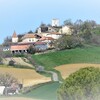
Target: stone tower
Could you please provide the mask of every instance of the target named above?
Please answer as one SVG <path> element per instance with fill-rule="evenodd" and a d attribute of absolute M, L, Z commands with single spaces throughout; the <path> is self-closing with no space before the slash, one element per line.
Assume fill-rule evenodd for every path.
<path fill-rule="evenodd" d="M 58 28 L 59 24 L 59 19 L 52 19 L 52 26 L 57 26 Z"/>

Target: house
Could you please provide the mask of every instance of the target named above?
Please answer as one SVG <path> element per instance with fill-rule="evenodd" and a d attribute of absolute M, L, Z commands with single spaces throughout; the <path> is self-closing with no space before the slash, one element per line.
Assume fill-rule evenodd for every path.
<path fill-rule="evenodd" d="M 48 37 L 52 37 L 54 39 L 58 39 L 63 35 L 57 32 L 52 32 L 50 33 L 49 33 L 45 36 Z"/>
<path fill-rule="evenodd" d="M 55 40 L 54 38 L 50 37 L 43 37 L 38 40 L 44 42 L 48 43 Z"/>
<path fill-rule="evenodd" d="M 36 34 L 30 33 L 26 34 L 22 37 L 22 42 L 25 43 L 29 43 L 38 41 L 38 40 L 35 35 Z"/>
<path fill-rule="evenodd" d="M 59 30 L 60 35 L 61 34 L 72 35 L 72 28 L 71 30 L 70 26 L 63 26 L 62 29 Z"/>
<path fill-rule="evenodd" d="M 28 50 L 30 46 L 30 44 L 17 44 L 15 45 L 11 45 L 11 49 L 10 49 L 13 54 L 18 53 L 23 53 L 28 52 Z"/>
<path fill-rule="evenodd" d="M 12 43 L 17 43 L 18 41 L 18 37 L 15 31 L 14 32 L 12 36 Z"/>
<path fill-rule="evenodd" d="M 0 86 L 0 95 L 3 95 L 4 93 L 5 86 Z"/>
<path fill-rule="evenodd" d="M 10 51 L 10 46 L 4 46 L 3 49 L 3 51 Z"/>
<path fill-rule="evenodd" d="M 37 52 L 44 51 L 48 49 L 47 43 L 40 41 L 36 42 L 35 41 L 34 48 L 35 48 Z"/>
<path fill-rule="evenodd" d="M 41 33 L 48 32 L 56 32 L 56 30 L 51 26 L 47 26 L 45 27 L 40 27 L 37 29 L 37 33 Z"/>

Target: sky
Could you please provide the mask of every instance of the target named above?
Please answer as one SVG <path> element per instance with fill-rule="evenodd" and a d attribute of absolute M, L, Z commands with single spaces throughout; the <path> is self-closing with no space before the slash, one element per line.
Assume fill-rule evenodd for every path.
<path fill-rule="evenodd" d="M 0 0 L 0 44 L 3 43 L 4 39 L 8 36 L 12 36 L 12 35 L 15 30 L 17 34 L 22 34 L 27 32 L 31 30 L 34 31 L 41 23 L 50 24 L 52 19 L 56 18 L 60 20 L 60 24 L 61 26 L 66 19 L 71 19 L 72 21 L 76 21 L 77 19 L 88 20 L 94 20 L 98 23 L 100 23 L 100 0 Z"/>

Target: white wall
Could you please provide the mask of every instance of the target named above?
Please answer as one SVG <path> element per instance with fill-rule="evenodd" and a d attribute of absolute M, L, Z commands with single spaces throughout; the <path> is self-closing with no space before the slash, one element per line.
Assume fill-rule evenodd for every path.
<path fill-rule="evenodd" d="M 4 95 L 3 94 L 5 87 L 6 86 L 0 86 L 0 95 Z"/>
<path fill-rule="evenodd" d="M 14 38 L 13 36 L 12 41 L 14 43 L 18 42 L 18 37 Z"/>
<path fill-rule="evenodd" d="M 25 38 L 27 39 L 23 39 L 22 42 L 35 42 L 39 39 L 33 38 Z"/>
<path fill-rule="evenodd" d="M 52 19 L 52 26 L 59 26 L 59 20 L 57 19 Z"/>

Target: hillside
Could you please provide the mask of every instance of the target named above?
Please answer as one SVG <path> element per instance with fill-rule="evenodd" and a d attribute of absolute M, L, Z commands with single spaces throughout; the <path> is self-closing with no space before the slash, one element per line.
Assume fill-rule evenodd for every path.
<path fill-rule="evenodd" d="M 8 62 L 12 60 L 18 65 L 27 66 L 33 68 L 35 67 L 33 65 L 28 62 L 30 61 L 25 58 L 17 57 L 7 57 L 9 58 L 4 58 L 3 61 L 4 64 L 8 65 L 10 63 Z"/>
<path fill-rule="evenodd" d="M 8 67 L 4 68 L 5 67 L 0 65 L 0 74 L 5 74 L 6 73 L 10 74 L 14 77 L 18 79 L 19 82 L 23 84 L 24 87 L 34 85 L 41 83 L 44 83 L 50 81 L 52 80 L 48 77 L 46 77 L 37 73 L 35 73 L 37 72 L 32 69 L 24 69 L 12 68 Z"/>
<path fill-rule="evenodd" d="M 95 63 L 100 63 L 100 54 L 99 56 L 100 52 L 100 47 L 90 47 L 88 48 L 79 48 L 68 50 L 59 51 L 50 53 L 43 54 L 37 55 L 33 55 L 33 59 L 39 64 L 43 66 L 47 69 L 51 69 L 57 66 L 63 65 L 66 64 L 82 63 L 93 63 L 97 64 Z"/>

